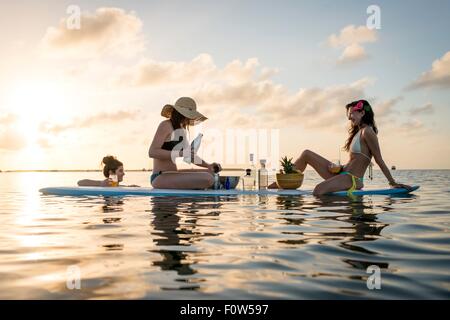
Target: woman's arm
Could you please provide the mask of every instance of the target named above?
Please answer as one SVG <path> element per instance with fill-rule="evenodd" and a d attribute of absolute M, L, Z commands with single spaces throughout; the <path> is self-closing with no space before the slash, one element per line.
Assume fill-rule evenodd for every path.
<path fill-rule="evenodd" d="M 221 165 L 215 162 L 214 162 L 210 164 L 205 161 L 195 154 L 193 150 L 191 150 L 191 163 L 193 163 L 198 166 L 201 167 L 205 168 L 212 173 L 214 173 L 215 172 L 214 167 L 216 167 L 217 165 L 218 171 L 218 172 L 222 171 L 222 169 Z M 195 159 L 195 162 L 192 160 Z"/>
<path fill-rule="evenodd" d="M 108 179 L 102 180 L 101 181 L 97 180 L 84 179 L 79 181 L 78 182 L 78 186 L 91 186 L 108 187 L 110 186 L 110 182 Z M 141 187 L 138 185 L 118 185 L 121 187 Z"/>
<path fill-rule="evenodd" d="M 167 136 L 171 134 L 172 129 L 169 123 L 164 120 L 158 127 L 152 142 L 149 149 L 149 157 L 162 160 L 172 160 L 171 153 L 172 155 L 172 151 L 165 150 L 161 148 Z"/>
<path fill-rule="evenodd" d="M 191 154 L 190 163 L 194 164 L 197 166 L 204 168 L 206 168 L 209 172 L 214 173 L 214 167 L 216 166 L 218 167 L 218 171 L 221 171 L 222 169 L 221 165 L 215 162 L 214 162 L 210 164 L 205 161 L 196 154 L 193 148 L 191 148 Z M 191 171 L 196 169 L 189 169 L 186 171 Z"/>
<path fill-rule="evenodd" d="M 207 163 L 207 162 L 200 158 L 201 157 L 196 156 L 196 160 L 195 160 L 194 164 L 200 167 L 206 168 L 209 169 L 211 165 Z"/>
<path fill-rule="evenodd" d="M 78 186 L 93 186 L 108 187 L 109 185 L 109 181 L 108 179 L 102 180 L 101 181 L 97 180 L 84 179 L 79 181 L 78 182 Z"/>
<path fill-rule="evenodd" d="M 387 179 L 390 186 L 397 188 L 402 188 L 411 189 L 410 186 L 397 183 L 392 176 L 382 157 L 380 148 L 377 135 L 376 134 L 371 127 L 367 127 L 362 131 L 362 136 L 368 146 L 370 151 L 373 156 L 375 161 L 378 165 Z"/>

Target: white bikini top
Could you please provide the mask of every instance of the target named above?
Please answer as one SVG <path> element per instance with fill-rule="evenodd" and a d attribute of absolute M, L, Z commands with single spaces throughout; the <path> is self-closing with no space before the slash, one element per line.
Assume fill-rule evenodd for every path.
<path fill-rule="evenodd" d="M 353 138 L 350 147 L 350 152 L 352 153 L 361 154 L 367 158 L 367 159 L 371 160 L 371 157 L 367 156 L 366 154 L 362 153 L 361 148 L 361 143 L 360 138 L 361 134 L 361 130 L 359 130 Z"/>

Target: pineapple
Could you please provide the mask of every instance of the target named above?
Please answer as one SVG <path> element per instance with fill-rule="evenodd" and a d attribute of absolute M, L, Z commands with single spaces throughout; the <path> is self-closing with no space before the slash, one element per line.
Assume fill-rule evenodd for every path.
<path fill-rule="evenodd" d="M 284 174 L 297 173 L 298 171 L 294 168 L 294 164 L 292 162 L 292 158 L 288 159 L 285 155 L 280 161 L 281 165 L 283 169 Z"/>

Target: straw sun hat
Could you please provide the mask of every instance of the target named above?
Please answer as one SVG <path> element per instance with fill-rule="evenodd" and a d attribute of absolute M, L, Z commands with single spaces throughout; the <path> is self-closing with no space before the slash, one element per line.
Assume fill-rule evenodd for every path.
<path fill-rule="evenodd" d="M 186 97 L 182 97 L 177 100 L 175 104 L 173 105 L 168 104 L 163 107 L 161 114 L 163 117 L 170 118 L 172 113 L 174 109 L 187 118 L 191 120 L 191 124 L 196 124 L 201 122 L 207 119 L 204 115 L 197 111 L 197 106 L 195 102 L 192 98 Z"/>

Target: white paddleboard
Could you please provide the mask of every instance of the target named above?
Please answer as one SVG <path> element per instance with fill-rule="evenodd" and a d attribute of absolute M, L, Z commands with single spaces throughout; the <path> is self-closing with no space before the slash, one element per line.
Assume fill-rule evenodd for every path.
<path fill-rule="evenodd" d="M 246 191 L 238 189 L 228 190 L 214 190 L 210 189 L 204 190 L 159 189 L 149 188 L 120 187 L 49 187 L 38 190 L 43 194 L 47 195 L 70 196 L 217 196 L 240 195 L 312 195 L 312 190 L 282 190 L 274 189 L 264 190 Z M 395 189 L 391 188 L 387 189 L 375 189 L 357 190 L 352 193 L 356 196 L 365 195 L 385 195 L 406 194 L 416 190 L 420 187 L 415 185 L 411 191 L 401 188 Z M 332 193 L 332 195 L 347 196 L 346 191 Z"/>

